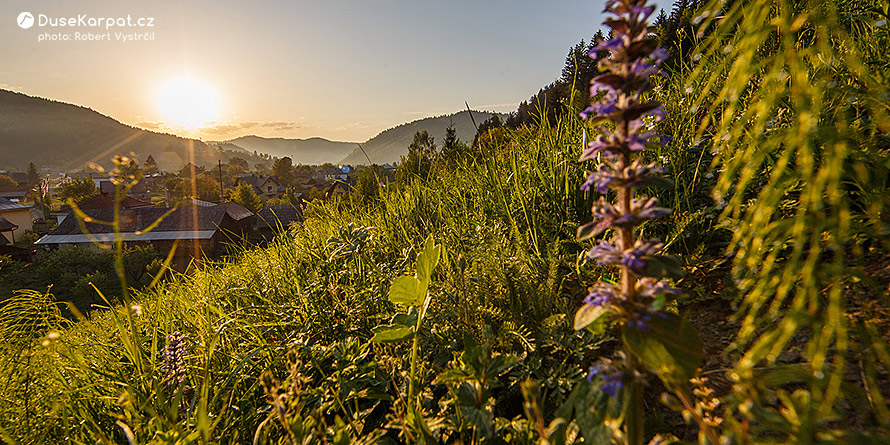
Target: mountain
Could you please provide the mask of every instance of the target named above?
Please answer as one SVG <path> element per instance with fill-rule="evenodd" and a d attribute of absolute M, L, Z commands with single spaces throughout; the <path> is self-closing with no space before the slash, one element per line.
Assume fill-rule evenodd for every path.
<path fill-rule="evenodd" d="M 290 157 L 294 164 L 316 165 L 326 163 L 336 163 L 356 147 L 356 143 L 332 141 L 317 137 L 305 139 L 267 138 L 250 135 L 227 141 L 221 144 L 231 144 L 251 152 L 265 153 L 277 157 Z"/>
<path fill-rule="evenodd" d="M 471 143 L 476 133 L 476 127 L 473 122 L 477 125 L 490 118 L 494 113 L 481 111 L 472 111 L 472 118 L 467 110 L 452 114 L 421 119 L 386 130 L 362 144 L 365 154 L 357 147 L 347 156 L 341 160 L 338 164 L 367 164 L 370 157 L 371 163 L 379 164 L 399 162 L 400 157 L 407 154 L 407 147 L 412 143 L 415 132 L 425 130 L 436 139 L 437 145 L 441 145 L 447 126 L 453 122 L 457 137 L 464 142 Z"/>
<path fill-rule="evenodd" d="M 0 166 L 12 169 L 25 169 L 30 161 L 37 165 L 69 170 L 79 169 L 91 163 L 108 166 L 113 155 L 135 153 L 137 159 L 144 160 L 149 154 L 153 156 L 161 169 L 177 170 L 190 160 L 190 150 L 194 150 L 196 165 L 210 165 L 228 157 L 218 149 L 197 140 L 183 138 L 168 134 L 163 134 L 132 127 L 85 107 L 45 99 L 0 89 Z"/>

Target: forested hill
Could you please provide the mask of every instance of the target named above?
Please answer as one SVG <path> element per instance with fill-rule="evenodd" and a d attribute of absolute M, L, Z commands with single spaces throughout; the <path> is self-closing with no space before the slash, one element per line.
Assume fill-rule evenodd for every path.
<path fill-rule="evenodd" d="M 240 137 L 229 141 L 223 144 L 232 144 L 251 152 L 265 153 L 277 157 L 290 157 L 294 164 L 315 165 L 326 163 L 336 163 L 358 146 L 353 142 L 346 142 L 332 141 L 318 137 L 303 139 L 267 138 L 252 135 Z"/>
<path fill-rule="evenodd" d="M 453 123 L 458 139 L 467 142 L 472 142 L 476 133 L 476 127 L 473 122 L 477 125 L 490 118 L 494 113 L 482 111 L 472 111 L 472 118 L 467 110 L 453 114 L 421 119 L 386 130 L 361 145 L 368 157 L 357 148 L 339 162 L 343 164 L 367 164 L 370 157 L 371 163 L 378 164 L 391 163 L 399 161 L 400 157 L 407 154 L 407 149 L 413 140 L 415 132 L 425 130 L 436 139 L 437 144 L 441 145 L 447 127 Z"/>
<path fill-rule="evenodd" d="M 31 161 L 37 165 L 54 167 L 69 170 L 78 169 L 90 163 L 108 163 L 113 155 L 134 152 L 138 159 L 144 159 L 151 153 L 161 169 L 177 170 L 190 159 L 189 150 L 193 148 L 197 165 L 213 164 L 224 155 L 217 148 L 196 140 L 148 131 L 130 126 L 88 108 L 0 89 L 0 167 L 11 169 L 25 169 Z"/>

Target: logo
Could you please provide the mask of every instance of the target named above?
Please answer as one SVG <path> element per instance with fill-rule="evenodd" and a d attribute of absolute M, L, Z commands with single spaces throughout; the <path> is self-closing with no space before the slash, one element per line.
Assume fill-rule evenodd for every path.
<path fill-rule="evenodd" d="M 33 26 L 35 20 L 33 15 L 29 12 L 23 12 L 18 15 L 17 22 L 18 26 L 24 29 L 28 29 Z"/>

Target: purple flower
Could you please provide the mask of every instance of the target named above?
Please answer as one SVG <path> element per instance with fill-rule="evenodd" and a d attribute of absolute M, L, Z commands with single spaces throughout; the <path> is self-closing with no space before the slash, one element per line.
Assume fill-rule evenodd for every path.
<path fill-rule="evenodd" d="M 632 314 L 630 318 L 627 322 L 627 325 L 631 327 L 644 332 L 649 332 L 651 327 L 647 324 L 652 320 L 651 316 L 646 313 L 637 312 Z"/>
<path fill-rule="evenodd" d="M 603 382 L 601 389 L 605 394 L 611 397 L 615 397 L 619 391 L 623 388 L 623 373 L 619 373 L 609 374 L 605 374 L 602 376 Z"/>
<path fill-rule="evenodd" d="M 621 264 L 637 271 L 641 270 L 646 265 L 642 257 L 654 255 L 659 252 L 665 245 L 656 241 L 643 242 L 638 239 L 633 248 L 624 252 L 621 260 Z"/>
<path fill-rule="evenodd" d="M 596 59 L 596 55 L 597 51 L 608 50 L 615 50 L 624 46 L 623 38 L 619 36 L 610 40 L 606 40 L 602 41 L 591 50 L 588 54 L 591 58 Z"/>
<path fill-rule="evenodd" d="M 636 289 L 638 296 L 652 299 L 664 294 L 679 294 L 683 291 L 669 286 L 667 282 L 663 280 L 658 280 L 653 278 L 645 277 L 638 280 L 636 284 Z"/>
<path fill-rule="evenodd" d="M 616 396 L 619 390 L 623 389 L 623 383 L 624 373 L 614 369 L 610 365 L 602 364 L 597 364 L 590 367 L 588 373 L 587 378 L 590 383 L 597 376 L 601 376 L 603 383 L 601 386 L 601 390 L 606 394 L 612 397 Z"/>
<path fill-rule="evenodd" d="M 616 286 L 606 283 L 600 282 L 590 288 L 588 296 L 584 299 L 585 304 L 590 304 L 594 306 L 602 306 L 613 303 L 619 299 L 620 291 Z"/>
<path fill-rule="evenodd" d="M 647 20 L 650 15 L 654 12 L 655 8 L 654 6 L 647 6 L 643 5 L 643 6 L 636 5 L 632 7 L 632 13 L 636 16 L 635 19 L 639 21 Z"/>
<path fill-rule="evenodd" d="M 642 220 L 655 219 L 670 214 L 672 210 L 658 207 L 659 201 L 655 198 L 640 198 L 638 199 L 633 199 L 631 204 L 632 212 L 635 216 L 637 220 Z"/>
<path fill-rule="evenodd" d="M 592 115 L 601 116 L 608 115 L 614 113 L 618 111 L 617 104 L 614 100 L 603 100 L 603 101 L 592 104 L 585 109 L 580 114 L 583 119 L 587 119 L 588 116 Z"/>
<path fill-rule="evenodd" d="M 166 337 L 167 342 L 162 352 L 160 369 L 166 374 L 166 385 L 170 387 L 181 384 L 185 381 L 186 375 L 185 355 L 186 351 L 184 343 L 186 336 L 178 332 L 174 332 Z"/>
<path fill-rule="evenodd" d="M 668 51 L 664 48 L 659 47 L 650 55 L 651 61 L 657 66 L 664 62 L 670 55 Z"/>
<path fill-rule="evenodd" d="M 590 249 L 588 253 L 588 259 L 595 259 L 598 261 L 598 265 L 615 264 L 619 263 L 621 261 L 623 254 L 619 249 L 607 241 L 603 240 L 597 245 Z"/>
<path fill-rule="evenodd" d="M 589 174 L 588 178 L 581 187 L 581 190 L 587 191 L 592 187 L 598 192 L 602 194 L 607 193 L 610 185 L 614 182 L 621 180 L 621 176 L 610 168 L 607 164 L 602 164 L 598 167 L 598 171 L 592 172 Z"/>
<path fill-rule="evenodd" d="M 587 147 L 583 151 L 579 161 L 590 160 L 595 158 L 597 154 L 601 153 L 608 154 L 617 154 L 619 151 L 616 143 L 611 138 L 607 140 L 604 136 L 598 136 L 593 141 L 589 142 Z"/>

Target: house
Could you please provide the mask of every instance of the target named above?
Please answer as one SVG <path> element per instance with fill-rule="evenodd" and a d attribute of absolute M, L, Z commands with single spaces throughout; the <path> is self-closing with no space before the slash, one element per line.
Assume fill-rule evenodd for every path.
<path fill-rule="evenodd" d="M 148 189 L 147 184 L 143 181 L 138 181 L 127 191 L 127 196 L 140 200 L 151 202 L 151 194 Z M 100 192 L 114 197 L 116 185 L 109 179 L 100 179 L 98 182 L 98 188 Z"/>
<path fill-rule="evenodd" d="M 213 203 L 208 201 L 206 201 L 191 197 L 185 198 L 179 201 L 179 205 L 184 206 L 210 207 L 218 205 L 217 203 Z"/>
<path fill-rule="evenodd" d="M 193 163 L 189 162 L 182 167 L 178 175 L 182 178 L 190 178 L 195 177 L 201 174 L 205 171 L 204 167 L 197 166 Z"/>
<path fill-rule="evenodd" d="M 14 235 L 13 234 L 14 230 L 18 229 L 18 226 L 12 223 L 6 219 L 2 216 L 0 216 L 0 245 L 6 245 L 12 243 L 8 237 L 4 235 L 4 232 L 8 232 L 11 238 L 14 239 Z"/>
<path fill-rule="evenodd" d="M 302 207 L 287 205 L 281 206 L 266 206 L 259 210 L 257 214 L 255 226 L 258 235 L 265 241 L 271 240 L 277 234 L 287 229 L 293 223 L 303 223 L 303 218 Z"/>
<path fill-rule="evenodd" d="M 325 200 L 335 195 L 340 196 L 348 194 L 352 191 L 353 187 L 350 183 L 337 181 L 332 184 L 326 189 L 325 194 Z"/>
<path fill-rule="evenodd" d="M 161 255 L 167 255 L 177 241 L 178 245 L 174 256 L 181 257 L 199 258 L 203 256 L 214 257 L 227 252 L 227 244 L 236 242 L 245 237 L 254 223 L 255 215 L 238 203 L 229 202 L 209 207 L 194 206 L 174 208 L 141 207 L 120 210 L 120 234 L 126 245 L 152 245 Z M 55 230 L 39 239 L 36 244 L 52 248 L 64 245 L 74 245 L 89 248 L 97 248 L 93 242 L 110 243 L 114 241 L 115 234 L 112 226 L 95 222 L 84 223 L 87 234 L 81 230 L 81 222 L 75 217 L 64 219 Z M 114 209 L 88 209 L 83 212 L 95 221 L 112 221 Z M 144 231 L 156 222 L 156 226 L 149 231 Z"/>
<path fill-rule="evenodd" d="M 10 200 L 14 202 L 21 203 L 28 201 L 32 189 L 28 186 L 20 186 L 16 187 L 0 187 L 0 198 L 5 198 Z"/>
<path fill-rule="evenodd" d="M 275 176 L 258 174 L 242 174 L 236 180 L 236 186 L 241 183 L 246 183 L 252 186 L 256 194 L 268 198 L 275 198 L 279 197 L 286 192 L 286 188 L 280 185 L 279 181 Z"/>
<path fill-rule="evenodd" d="M 81 179 L 88 178 L 94 181 L 94 182 L 98 190 L 100 181 L 111 179 L 106 175 L 95 172 L 76 172 L 74 173 L 67 173 L 61 182 L 66 182 L 75 179 Z"/>
<path fill-rule="evenodd" d="M 32 230 L 33 224 L 35 217 L 32 213 L 34 207 L 11 201 L 5 198 L 0 198 L 0 216 L 10 224 L 16 227 L 5 230 L 10 234 L 12 238 L 10 242 L 15 243 L 15 238 L 19 238 L 27 231 Z"/>
<path fill-rule="evenodd" d="M 88 210 L 111 209 L 115 208 L 114 196 L 106 193 L 99 193 L 83 200 L 77 204 L 78 208 L 85 211 Z M 128 209 L 152 207 L 152 203 L 127 196 L 122 199 L 118 205 L 122 209 Z M 73 212 L 69 205 L 64 205 L 58 211 L 52 212 L 52 216 L 56 218 L 58 224 L 61 224 L 64 219 Z"/>
<path fill-rule="evenodd" d="M 0 173 L 10 177 L 14 181 L 20 185 L 18 186 L 26 186 L 30 184 L 28 178 L 27 173 L 23 172 L 10 172 L 0 171 Z"/>

